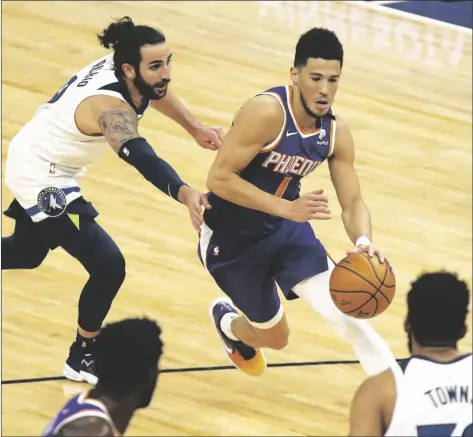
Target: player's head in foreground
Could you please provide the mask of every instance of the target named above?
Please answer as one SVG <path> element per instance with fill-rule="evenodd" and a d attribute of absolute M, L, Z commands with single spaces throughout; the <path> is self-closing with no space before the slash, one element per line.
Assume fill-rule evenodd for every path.
<path fill-rule="evenodd" d="M 429 273 L 424 273 L 411 283 L 411 288 L 407 295 L 408 311 L 405 323 L 405 329 L 408 335 L 408 341 L 409 351 L 413 354 L 419 353 L 422 348 L 435 348 L 456 349 L 458 341 L 466 335 L 467 329 L 466 320 L 469 302 L 469 289 L 466 283 L 458 278 L 456 274 L 443 271 Z"/>
<path fill-rule="evenodd" d="M 163 349 L 163 344 L 161 338 L 161 329 L 157 323 L 145 318 L 140 319 L 127 319 L 106 325 L 102 330 L 96 342 L 95 362 L 98 381 L 94 391 L 98 397 L 106 396 L 116 401 L 127 405 L 132 409 L 144 408 L 149 405 L 156 387 L 159 373 L 159 362 Z"/>

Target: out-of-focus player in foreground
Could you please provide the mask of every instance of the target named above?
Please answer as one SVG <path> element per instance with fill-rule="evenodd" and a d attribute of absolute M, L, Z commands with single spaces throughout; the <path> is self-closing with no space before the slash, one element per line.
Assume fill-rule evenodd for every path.
<path fill-rule="evenodd" d="M 217 284 L 232 301 L 222 298 L 211 303 L 210 314 L 229 357 L 237 367 L 250 375 L 259 376 L 266 370 L 266 361 L 260 348 L 283 349 L 288 343 L 289 327 L 276 287 L 277 282 L 287 299 L 303 298 L 317 312 L 322 315 L 342 338 L 351 343 L 366 373 L 372 375 L 387 369 L 395 360 L 386 343 L 367 322 L 346 316 L 335 307 L 329 292 L 329 282 L 334 263 L 328 257 L 325 249 L 314 233 L 309 221 L 331 219 L 327 198 L 320 189 L 301 195 L 301 179 L 327 160 L 331 176 L 342 210 L 342 218 L 347 233 L 355 247 L 348 252 L 362 252 L 378 256 L 381 262 L 387 262 L 381 251 L 372 244 L 370 215 L 361 193 L 358 177 L 354 165 L 354 144 L 348 125 L 341 117 L 335 117 L 332 107 L 340 78 L 343 61 L 343 48 L 336 35 L 328 29 L 313 28 L 301 36 L 296 47 L 294 63 L 290 70 L 292 85 L 272 88 L 248 100 L 236 115 L 208 175 L 209 201 L 213 208 L 204 211 L 204 222 L 200 233 L 199 256 Z M 244 314 L 239 316 L 237 308 Z"/>
<path fill-rule="evenodd" d="M 149 26 L 135 25 L 128 16 L 110 24 L 98 38 L 105 48 L 113 48 L 113 52 L 95 61 L 77 73 L 45 104 L 41 106 L 33 117 L 10 142 L 6 161 L 5 180 L 15 199 L 5 213 L 16 221 L 13 235 L 2 238 L 2 269 L 35 269 L 41 264 L 51 249 L 61 247 L 80 262 L 90 275 L 80 295 L 77 336 L 71 347 L 63 372 L 67 378 L 76 381 L 96 382 L 94 371 L 93 343 L 116 295 L 125 278 L 125 260 L 120 250 L 112 239 L 95 220 L 98 214 L 92 204 L 83 199 L 78 183 L 89 165 L 97 159 L 101 153 L 111 147 L 123 161 L 132 166 L 161 191 L 187 207 L 196 230 L 202 222 L 202 206 L 208 207 L 206 196 L 187 186 L 169 164 L 157 156 L 150 144 L 138 133 L 138 123 L 148 107 L 158 110 L 185 128 L 203 148 L 216 149 L 220 144 L 221 130 L 203 127 L 168 89 L 171 72 L 171 52 L 163 33 Z M 119 221 L 120 205 L 116 204 L 116 214 Z"/>
<path fill-rule="evenodd" d="M 464 337 L 467 331 L 466 318 L 468 313 L 469 297 L 470 293 L 467 284 L 459 279 L 455 274 L 440 271 L 420 275 L 412 284 L 407 297 L 408 313 L 405 322 L 405 329 L 408 335 L 408 345 L 411 357 L 390 369 L 368 379 L 361 384 L 353 399 L 350 415 L 350 436 L 413 436 L 428 437 L 473 436 L 473 421 L 472 398 L 473 394 L 472 377 L 472 353 L 461 354 L 456 343 Z"/>
<path fill-rule="evenodd" d="M 97 340 L 96 363 L 96 371 L 99 379 L 95 388 L 80 394 L 69 400 L 57 415 L 50 421 L 42 436 L 119 436 L 125 432 L 136 410 L 149 406 L 156 388 L 159 371 L 159 361 L 162 354 L 163 344 L 161 338 L 161 329 L 155 322 L 148 319 L 126 319 L 105 326 Z"/>

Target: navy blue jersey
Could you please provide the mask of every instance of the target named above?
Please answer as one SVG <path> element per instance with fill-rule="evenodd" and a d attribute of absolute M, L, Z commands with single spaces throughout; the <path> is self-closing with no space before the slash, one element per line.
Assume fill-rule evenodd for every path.
<path fill-rule="evenodd" d="M 278 136 L 273 142 L 264 146 L 260 152 L 238 176 L 264 191 L 291 201 L 300 196 L 301 179 L 313 171 L 333 153 L 335 139 L 336 125 L 335 117 L 331 109 L 325 116 L 317 120 L 316 127 L 312 131 L 304 132 L 295 119 L 292 104 L 293 89 L 289 86 L 278 86 L 259 94 L 270 95 L 277 99 L 284 111 L 284 121 Z M 269 235 L 280 227 L 284 219 L 234 204 L 223 199 L 213 193 L 209 193 L 209 201 L 213 208 L 204 212 L 204 220 L 212 230 L 224 230 L 238 235 L 255 237 Z"/>
<path fill-rule="evenodd" d="M 114 436 L 118 436 L 121 434 L 116 429 L 104 404 L 100 401 L 96 399 L 92 399 L 88 398 L 88 392 L 83 392 L 69 400 L 60 411 L 49 423 L 42 435 L 43 437 L 55 436 L 63 426 L 75 420 L 83 417 L 92 416 L 100 417 L 106 420 L 114 431 Z"/>

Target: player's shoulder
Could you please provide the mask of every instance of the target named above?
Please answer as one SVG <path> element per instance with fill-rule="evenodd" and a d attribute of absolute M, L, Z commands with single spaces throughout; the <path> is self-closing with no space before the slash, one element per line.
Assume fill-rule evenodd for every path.
<path fill-rule="evenodd" d="M 57 432 L 56 436 L 82 436 L 86 435 L 101 436 L 114 436 L 114 431 L 109 421 L 102 417 L 91 415 L 78 418 L 66 424 Z"/>
<path fill-rule="evenodd" d="M 251 97 L 244 103 L 239 112 L 239 113 L 259 122 L 266 122 L 277 121 L 284 116 L 284 111 L 280 103 L 273 96 L 266 94 L 260 94 Z"/>
<path fill-rule="evenodd" d="M 98 70 L 103 73 L 114 73 L 114 69 L 113 54 L 111 53 L 95 59 L 89 62 L 89 63 L 82 67 L 80 71 L 85 73 L 91 70 Z"/>
<path fill-rule="evenodd" d="M 372 377 L 376 380 L 374 384 L 378 384 L 383 388 L 389 390 L 395 387 L 395 381 L 396 379 L 395 374 L 395 370 L 395 369 L 391 368 L 391 367 Z"/>
<path fill-rule="evenodd" d="M 86 91 L 92 89 L 99 89 L 104 86 L 112 84 L 118 84 L 118 79 L 116 76 L 112 53 L 94 60 L 82 68 L 77 74 L 78 77 L 77 88 Z"/>
<path fill-rule="evenodd" d="M 232 125 L 232 131 L 238 132 L 246 137 L 257 138 L 258 142 L 266 144 L 274 140 L 279 133 L 286 117 L 283 109 L 276 99 L 267 95 L 258 95 L 250 98 L 246 101 L 235 115 Z"/>
<path fill-rule="evenodd" d="M 357 391 L 359 396 L 368 397 L 375 397 L 379 399 L 393 394 L 393 391 L 395 394 L 396 386 L 396 379 L 395 374 L 393 369 L 389 368 L 375 375 L 373 375 L 365 379 L 359 387 Z"/>
<path fill-rule="evenodd" d="M 350 132 L 349 122 L 344 114 L 340 115 L 341 114 L 337 111 L 336 115 L 335 116 L 335 112 L 332 107 L 331 110 L 331 114 L 334 118 L 336 122 L 337 130 L 337 134 L 340 132 L 346 132 L 346 133 Z"/>

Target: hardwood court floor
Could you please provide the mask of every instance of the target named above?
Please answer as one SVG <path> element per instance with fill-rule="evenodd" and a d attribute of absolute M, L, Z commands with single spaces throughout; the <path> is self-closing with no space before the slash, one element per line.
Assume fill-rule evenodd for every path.
<path fill-rule="evenodd" d="M 406 355 L 406 340 L 402 329 L 407 285 L 420 271 L 443 267 L 455 270 L 471 284 L 471 115 L 471 34 L 432 24 L 425 24 L 370 9 L 355 2 L 296 2 L 3 2 L 2 155 L 4 159 L 10 139 L 44 102 L 78 69 L 104 54 L 95 37 L 113 18 L 129 14 L 136 22 L 155 25 L 165 31 L 174 53 L 172 88 L 203 122 L 229 128 L 233 115 L 248 97 L 275 85 L 288 83 L 293 51 L 299 34 L 315 24 L 335 28 L 344 43 L 346 59 L 335 110 L 350 122 L 357 147 L 357 167 L 374 226 L 374 239 L 390 256 L 397 272 L 398 294 L 389 311 L 372 322 L 399 358 Z M 157 191 L 110 151 L 91 167 L 81 185 L 85 195 L 100 211 L 99 221 L 117 241 L 127 260 L 127 278 L 107 320 L 146 315 L 159 319 L 166 344 L 163 369 L 228 365 L 217 336 L 207 316 L 207 306 L 220 292 L 200 264 L 196 254 L 197 237 L 184 208 Z M 233 370 L 163 373 L 152 407 L 136 415 L 127 435 L 345 435 L 349 402 L 364 375 L 358 364 L 272 367 L 262 379 L 251 379 Z M 77 299 L 87 276 L 78 262 L 56 249 L 36 271 L 3 271 L 2 352 L 3 364 L 2 381 L 60 376 L 62 365 L 75 332 Z M 38 435 L 66 398 L 83 386 L 61 380 L 3 385 L 2 430 L 4 435 Z M 285 305 L 293 333 L 288 347 L 281 352 L 266 352 L 270 363 L 293 363 L 356 359 L 350 347 L 301 301 Z M 141 132 L 190 184 L 204 191 L 206 174 L 215 154 L 197 147 L 182 129 L 159 114 L 149 113 L 141 122 Z M 314 223 L 318 234 L 334 258 L 341 259 L 350 245 L 341 222 L 336 198 L 325 164 L 305 180 L 304 189 L 323 187 L 329 194 L 334 217 L 330 222 Z M 12 200 L 2 180 L 2 209 Z M 12 232 L 12 220 L 2 220 L 2 236 Z M 465 350 L 471 349 L 471 338 L 461 343 Z"/>

